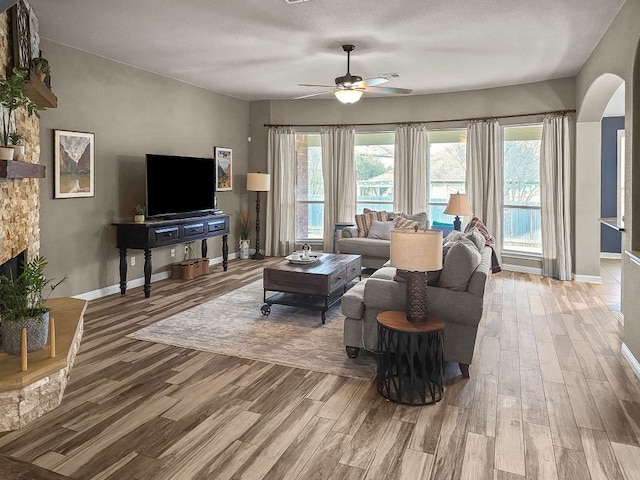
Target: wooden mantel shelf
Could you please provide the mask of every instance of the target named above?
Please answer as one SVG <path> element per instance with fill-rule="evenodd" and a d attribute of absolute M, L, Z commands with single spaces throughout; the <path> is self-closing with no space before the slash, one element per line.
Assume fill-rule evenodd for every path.
<path fill-rule="evenodd" d="M 37 75 L 31 74 L 29 77 L 27 95 L 38 107 L 45 108 L 57 108 L 57 97 L 45 83 L 43 83 Z"/>
<path fill-rule="evenodd" d="M 0 178 L 14 179 L 31 178 L 45 178 L 45 165 L 36 164 L 13 160 L 0 160 Z"/>

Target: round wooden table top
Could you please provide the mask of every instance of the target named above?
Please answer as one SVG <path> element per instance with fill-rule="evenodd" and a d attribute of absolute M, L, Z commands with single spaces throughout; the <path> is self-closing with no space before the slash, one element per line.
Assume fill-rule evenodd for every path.
<path fill-rule="evenodd" d="M 435 332 L 444 329 L 445 325 L 435 314 L 429 312 L 427 322 L 419 324 L 415 324 L 408 321 L 406 316 L 406 312 L 402 311 L 385 311 L 377 315 L 377 321 L 385 327 L 389 329 L 410 333 L 424 333 Z"/>

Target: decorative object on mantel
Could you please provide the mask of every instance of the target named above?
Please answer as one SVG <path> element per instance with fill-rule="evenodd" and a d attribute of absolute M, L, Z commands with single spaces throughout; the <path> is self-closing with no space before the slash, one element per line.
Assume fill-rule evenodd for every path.
<path fill-rule="evenodd" d="M 0 78 L 0 104 L 3 108 L 0 118 L 0 142 L 2 146 L 9 147 L 14 143 L 17 143 L 21 137 L 17 134 L 16 129 L 15 114 L 18 109 L 25 108 L 30 117 L 37 111 L 37 105 L 27 97 L 27 85 L 25 82 L 26 74 L 25 72 L 14 68 L 12 74 L 4 78 Z M 7 160 L 11 160 L 15 158 L 15 154 L 10 158 L 4 158 Z"/>
<path fill-rule="evenodd" d="M 48 60 L 42 57 L 36 57 L 31 60 L 31 66 L 32 70 L 38 77 L 40 81 L 44 83 L 46 78 L 51 72 L 50 65 Z"/>
<path fill-rule="evenodd" d="M 256 249 L 254 255 L 250 257 L 255 260 L 262 260 L 266 257 L 260 253 L 260 192 L 268 192 L 270 189 L 270 174 L 265 174 L 257 172 L 259 173 L 247 173 L 247 191 L 256 191 Z"/>
<path fill-rule="evenodd" d="M 93 197 L 95 179 L 94 154 L 95 135 L 91 133 L 60 130 L 55 130 L 54 151 L 54 177 L 55 185 L 54 198 Z"/>
<path fill-rule="evenodd" d="M 216 191 L 232 191 L 232 149 L 224 147 L 214 147 L 214 154 L 216 161 L 217 173 L 216 171 L 217 185 Z"/>
<path fill-rule="evenodd" d="M 145 220 L 145 205 L 137 204 L 134 208 L 134 222 L 139 223 L 143 223 Z"/>
<path fill-rule="evenodd" d="M 24 265 L 24 269 L 16 278 L 4 276 L 0 278 L 0 316 L 2 320 L 2 344 L 5 351 L 13 356 L 21 353 L 22 331 L 26 328 L 27 336 L 27 351 L 31 352 L 42 348 L 46 345 L 49 333 L 49 309 L 45 304 L 46 299 L 55 288 L 65 281 L 66 277 L 55 283 L 51 279 L 47 279 L 43 273 L 48 263 L 44 257 L 37 257 Z M 43 297 L 43 291 L 49 285 L 49 295 Z"/>

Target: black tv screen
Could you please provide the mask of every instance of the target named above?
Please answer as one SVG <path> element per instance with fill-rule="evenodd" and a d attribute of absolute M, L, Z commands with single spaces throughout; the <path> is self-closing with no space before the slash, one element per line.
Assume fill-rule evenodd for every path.
<path fill-rule="evenodd" d="M 216 163 L 214 158 L 208 158 L 146 154 L 146 210 L 148 218 L 182 218 L 212 213 L 216 206 Z"/>

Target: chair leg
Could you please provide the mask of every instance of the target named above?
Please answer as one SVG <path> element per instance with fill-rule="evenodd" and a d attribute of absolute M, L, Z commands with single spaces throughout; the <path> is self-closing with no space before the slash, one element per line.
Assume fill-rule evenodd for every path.
<path fill-rule="evenodd" d="M 459 363 L 459 367 L 462 374 L 463 378 L 468 378 L 470 377 L 469 372 L 469 364 L 461 363 Z"/>
<path fill-rule="evenodd" d="M 360 348 L 356 347 L 346 346 L 346 352 L 348 356 L 348 357 L 353 359 L 357 358 L 359 354 Z"/>

